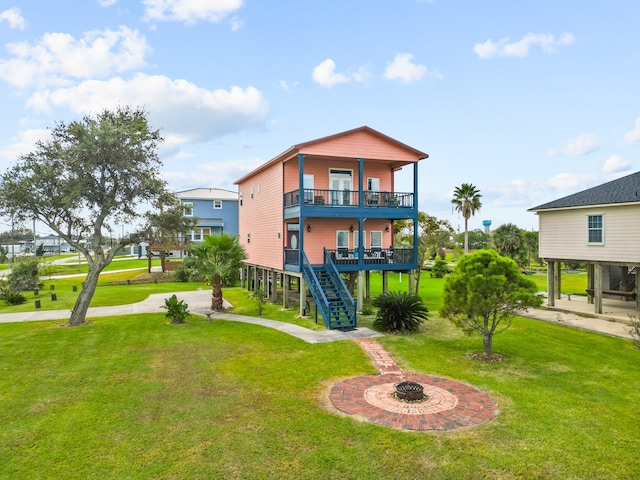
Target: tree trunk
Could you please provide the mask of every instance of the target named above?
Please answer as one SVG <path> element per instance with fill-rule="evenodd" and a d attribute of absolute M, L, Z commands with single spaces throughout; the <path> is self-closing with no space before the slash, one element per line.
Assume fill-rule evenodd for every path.
<path fill-rule="evenodd" d="M 488 355 L 492 355 L 492 345 L 493 329 L 489 329 L 489 317 L 485 315 L 484 320 L 484 338 L 483 342 L 484 346 L 484 353 Z M 495 321 L 494 323 L 493 325 L 495 325 Z"/>
<path fill-rule="evenodd" d="M 212 298 L 211 309 L 215 311 L 223 311 L 223 300 L 222 291 L 221 278 L 219 274 L 215 274 L 213 279 L 212 286 Z"/>
<path fill-rule="evenodd" d="M 84 324 L 88 308 L 95 291 L 98 282 L 99 276 L 105 265 L 103 264 L 95 263 L 89 266 L 89 269 L 81 291 L 76 301 L 69 320 L 69 325 L 75 326 Z"/>
<path fill-rule="evenodd" d="M 493 334 L 491 333 L 485 333 L 484 336 L 484 353 L 488 355 L 492 355 L 492 340 Z"/>
<path fill-rule="evenodd" d="M 465 215 L 465 220 L 464 239 L 464 253 L 465 255 L 468 254 L 468 219 Z"/>

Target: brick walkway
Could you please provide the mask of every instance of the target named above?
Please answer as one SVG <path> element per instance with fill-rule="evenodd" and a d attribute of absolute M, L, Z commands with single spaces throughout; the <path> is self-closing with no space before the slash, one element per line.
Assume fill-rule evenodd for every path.
<path fill-rule="evenodd" d="M 331 391 L 330 400 L 337 409 L 350 415 L 358 415 L 373 423 L 397 429 L 410 430 L 451 430 L 478 425 L 494 418 L 499 412 L 498 406 L 490 396 L 470 385 L 440 377 L 420 374 L 405 374 L 385 349 L 374 339 L 355 340 L 372 359 L 381 375 L 363 376 L 345 380 L 334 386 Z M 408 380 L 422 384 L 428 400 L 418 403 L 403 403 L 391 397 L 397 383 Z"/>

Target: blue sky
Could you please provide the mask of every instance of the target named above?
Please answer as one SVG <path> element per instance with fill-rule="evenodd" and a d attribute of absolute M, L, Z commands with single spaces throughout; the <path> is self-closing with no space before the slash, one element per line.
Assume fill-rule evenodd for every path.
<path fill-rule="evenodd" d="M 205 186 L 236 190 L 232 182 L 294 144 L 366 125 L 431 155 L 421 163 L 419 208 L 462 229 L 464 222 L 451 208 L 452 190 L 462 183 L 473 183 L 482 193 L 483 209 L 470 220 L 469 229 L 482 228 L 482 219 L 492 219 L 492 228 L 511 221 L 522 228 L 537 229 L 537 217 L 526 209 L 639 170 L 640 160 L 640 28 L 640 1 L 544 0 L 521 2 L 510 0 L 325 0 L 321 2 L 278 0 L 51 0 L 44 2 L 0 0 L 0 171 L 8 168 L 20 153 L 27 153 L 57 120 L 69 121 L 117 104 L 144 105 L 149 112 L 152 126 L 160 129 L 166 141 L 162 145 L 163 175 L 173 191 Z M 408 176 L 400 175 L 398 189 L 409 188 Z"/>

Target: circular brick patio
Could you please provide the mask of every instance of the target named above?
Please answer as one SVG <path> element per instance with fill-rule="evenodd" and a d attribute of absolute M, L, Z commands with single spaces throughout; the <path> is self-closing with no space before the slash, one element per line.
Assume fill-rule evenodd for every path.
<path fill-rule="evenodd" d="M 416 374 L 385 374 L 381 375 L 357 377 L 345 380 L 331 387 L 330 399 L 334 407 L 348 415 L 358 415 L 373 423 L 397 429 L 422 431 L 431 430 L 451 430 L 478 425 L 494 418 L 499 412 L 498 406 L 489 395 L 468 384 L 430 375 Z M 404 403 L 392 397 L 396 384 L 407 380 L 419 383 L 424 387 L 424 393 L 429 397 L 426 401 L 417 403 Z"/>

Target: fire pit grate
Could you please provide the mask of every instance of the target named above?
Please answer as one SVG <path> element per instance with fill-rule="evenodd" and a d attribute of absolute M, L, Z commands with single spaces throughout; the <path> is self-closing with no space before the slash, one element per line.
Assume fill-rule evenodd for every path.
<path fill-rule="evenodd" d="M 410 381 L 405 381 L 400 383 L 395 386 L 395 393 L 394 395 L 398 400 L 410 402 L 421 401 L 426 399 L 424 392 L 423 386 L 418 383 Z"/>

